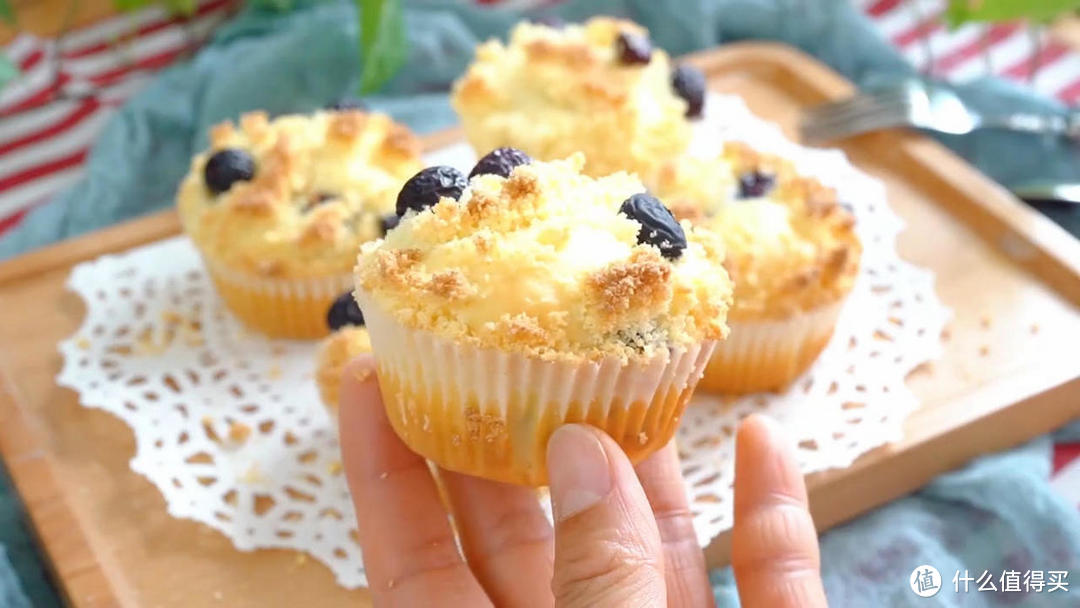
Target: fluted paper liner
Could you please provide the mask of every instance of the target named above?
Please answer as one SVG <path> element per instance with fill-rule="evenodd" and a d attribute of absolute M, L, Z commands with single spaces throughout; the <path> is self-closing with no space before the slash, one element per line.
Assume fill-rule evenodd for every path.
<path fill-rule="evenodd" d="M 714 341 L 666 351 L 650 360 L 625 362 L 613 357 L 598 361 L 550 361 L 521 354 L 456 343 L 428 331 L 410 329 L 400 325 L 361 292 L 358 297 L 370 335 L 387 415 L 395 431 L 410 448 L 444 468 L 499 481 L 533 486 L 546 485 L 545 448 L 553 429 L 565 423 L 582 422 L 596 426 L 612 436 L 636 463 L 669 442 L 715 345 Z"/>
<path fill-rule="evenodd" d="M 782 320 L 728 320 L 730 335 L 717 346 L 706 368 L 700 387 L 710 391 L 738 394 L 765 391 L 779 391 L 785 388 L 811 365 L 829 341 L 843 305 L 843 300 Z"/>
<path fill-rule="evenodd" d="M 330 333 L 325 319 L 330 306 L 338 296 L 352 289 L 352 279 L 351 274 L 318 277 L 285 279 L 256 277 L 226 267 L 207 256 L 202 256 L 209 274 L 230 311 L 246 325 L 274 338 L 313 339 L 322 337 Z"/>

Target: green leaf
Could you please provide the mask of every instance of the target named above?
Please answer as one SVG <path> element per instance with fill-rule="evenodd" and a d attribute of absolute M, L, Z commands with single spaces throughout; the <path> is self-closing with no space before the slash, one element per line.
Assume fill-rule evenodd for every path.
<path fill-rule="evenodd" d="M 15 14 L 9 0 L 0 0 L 0 19 L 10 24 L 15 24 Z"/>
<path fill-rule="evenodd" d="M 1026 20 L 1038 23 L 1048 22 L 1064 14 L 1080 9 L 1080 0 L 950 0 L 944 14 L 951 28 L 970 22 L 998 22 L 1018 20 Z"/>
<path fill-rule="evenodd" d="M 359 87 L 360 93 L 365 94 L 376 90 L 392 77 L 407 59 L 408 47 L 401 4 L 400 0 L 355 0 L 360 22 L 360 48 L 362 59 L 362 64 Z"/>
<path fill-rule="evenodd" d="M 4 54 L 0 54 L 0 90 L 11 81 L 20 75 L 20 68 Z"/>

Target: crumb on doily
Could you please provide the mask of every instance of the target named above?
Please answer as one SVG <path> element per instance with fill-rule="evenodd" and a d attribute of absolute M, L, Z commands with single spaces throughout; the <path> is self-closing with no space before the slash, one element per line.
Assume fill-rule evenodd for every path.
<path fill-rule="evenodd" d="M 279 379 L 283 374 L 282 370 L 280 366 L 275 364 L 270 367 L 267 372 L 267 378 L 274 380 Z"/>
<path fill-rule="evenodd" d="M 985 314 L 980 317 L 980 326 L 984 329 L 990 328 L 992 322 L 992 318 L 988 315 Z"/>
<path fill-rule="evenodd" d="M 338 460 L 334 460 L 327 464 L 327 472 L 331 475 L 338 475 L 342 470 L 342 463 Z"/>
<path fill-rule="evenodd" d="M 228 434 L 230 440 L 236 443 L 244 443 L 249 437 L 252 431 L 250 426 L 241 422 L 231 420 Z"/>
<path fill-rule="evenodd" d="M 982 356 L 986 356 L 989 354 L 990 350 L 989 346 L 985 345 L 981 345 L 979 349 L 979 355 Z"/>
<path fill-rule="evenodd" d="M 76 340 L 75 344 L 78 348 L 84 350 L 88 350 L 91 344 L 89 340 L 85 337 L 81 337 Z"/>
<path fill-rule="evenodd" d="M 1030 327 L 1030 333 L 1035 334 L 1039 333 L 1040 328 L 1039 324 L 1035 323 L 1033 323 Z"/>
<path fill-rule="evenodd" d="M 951 329 L 948 327 L 944 327 L 941 332 L 941 341 L 948 341 L 951 337 Z"/>

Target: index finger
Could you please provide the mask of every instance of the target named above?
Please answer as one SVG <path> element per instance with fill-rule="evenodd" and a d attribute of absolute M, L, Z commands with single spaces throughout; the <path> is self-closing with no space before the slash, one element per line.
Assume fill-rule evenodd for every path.
<path fill-rule="evenodd" d="M 827 606 L 820 570 L 820 558 L 816 531 L 808 507 L 806 488 L 792 451 L 779 432 L 775 423 L 763 416 L 753 415 L 744 420 L 737 432 L 735 470 L 734 522 L 732 534 L 732 564 L 742 605 L 751 608 L 762 606 L 784 608 L 822 608 Z"/>
<path fill-rule="evenodd" d="M 357 528 L 370 588 L 376 604 L 416 606 L 425 605 L 490 606 L 490 602 L 458 551 L 452 530 L 426 462 L 402 443 L 389 424 L 375 376 L 373 358 L 365 355 L 350 363 L 343 372 L 339 424 L 344 469 L 357 515 Z"/>

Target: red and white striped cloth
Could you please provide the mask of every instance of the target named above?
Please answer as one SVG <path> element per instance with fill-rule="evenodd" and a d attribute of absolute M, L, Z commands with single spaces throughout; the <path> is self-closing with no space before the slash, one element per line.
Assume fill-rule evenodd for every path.
<path fill-rule="evenodd" d="M 204 0 L 190 20 L 170 17 L 163 9 L 155 8 L 107 19 L 68 33 L 59 41 L 21 33 L 2 52 L 21 68 L 21 76 L 0 90 L 0 235 L 14 227 L 30 207 L 43 201 L 79 179 L 87 151 L 112 111 L 145 85 L 154 73 L 190 51 L 239 5 L 238 0 Z"/>
<path fill-rule="evenodd" d="M 1057 98 L 1070 106 L 1080 100 L 1080 55 L 1068 46 L 1050 37 L 1044 28 L 1029 27 L 1021 23 L 1007 23 L 991 25 L 969 24 L 950 31 L 941 19 L 947 0 L 854 0 L 855 4 L 873 20 L 882 34 L 896 46 L 910 62 L 923 71 L 951 81 L 963 82 L 987 75 L 994 75 L 1028 84 L 1041 94 Z"/>

